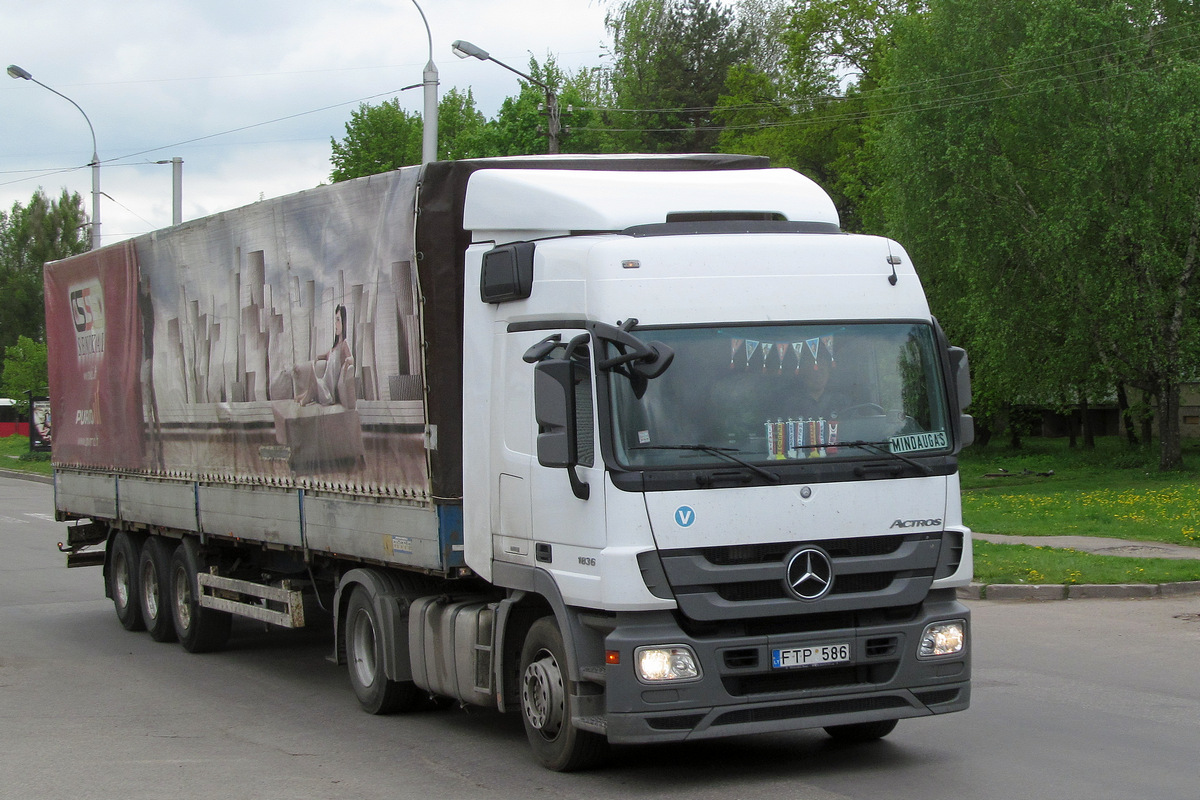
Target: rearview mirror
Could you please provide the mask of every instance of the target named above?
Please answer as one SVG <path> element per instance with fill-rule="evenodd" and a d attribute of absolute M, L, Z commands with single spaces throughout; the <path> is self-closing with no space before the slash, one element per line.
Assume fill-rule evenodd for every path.
<path fill-rule="evenodd" d="M 579 430 L 577 390 L 581 388 L 590 391 L 586 364 L 568 358 L 548 358 L 535 365 L 534 394 L 535 417 L 539 428 L 536 442 L 538 462 L 542 466 L 567 469 L 573 492 L 578 499 L 589 499 L 589 486 L 580 479 L 576 471 L 579 461 Z M 589 410 L 587 417 L 590 425 L 591 414 Z"/>

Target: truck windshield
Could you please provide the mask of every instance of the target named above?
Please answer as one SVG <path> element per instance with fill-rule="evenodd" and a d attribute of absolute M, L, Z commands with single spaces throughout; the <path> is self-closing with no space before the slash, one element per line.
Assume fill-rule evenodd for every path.
<path fill-rule="evenodd" d="M 676 352 L 673 363 L 661 376 L 638 383 L 622 375 L 613 375 L 614 451 L 620 466 L 628 469 L 726 467 L 732 463 L 771 465 L 813 459 L 877 458 L 884 452 L 908 459 L 949 452 L 951 445 L 945 396 L 932 326 L 918 323 L 866 323 L 831 325 L 786 325 L 638 330 L 639 336 L 664 342 Z"/>

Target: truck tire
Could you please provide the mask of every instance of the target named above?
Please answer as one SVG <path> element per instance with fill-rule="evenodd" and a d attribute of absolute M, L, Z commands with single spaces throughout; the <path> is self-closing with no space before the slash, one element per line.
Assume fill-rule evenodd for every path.
<path fill-rule="evenodd" d="M 112 599 L 117 616 L 123 627 L 129 631 L 140 631 L 145 629 L 141 608 L 138 569 L 140 542 L 125 531 L 118 531 L 112 541 L 107 574 L 108 592 Z"/>
<path fill-rule="evenodd" d="M 531 626 L 522 648 L 520 666 L 520 698 L 523 722 L 528 740 L 539 762 L 548 769 L 565 772 L 583 769 L 601 763 L 607 754 L 607 739 L 601 735 L 579 729 L 572 724 L 572 702 L 566 670 L 567 660 L 562 636 L 553 617 L 547 616 L 538 620 Z"/>
<path fill-rule="evenodd" d="M 168 642 L 177 640 L 171 609 L 170 572 L 171 543 L 159 536 L 152 536 L 144 542 L 138 564 L 138 575 L 140 587 L 141 611 L 147 631 L 155 641 Z"/>
<path fill-rule="evenodd" d="M 419 698 L 418 688 L 412 681 L 393 681 L 386 676 L 382 637 L 379 633 L 381 623 L 370 594 L 361 585 L 352 591 L 348 604 L 345 629 L 345 644 L 350 682 L 362 709 L 372 714 L 382 715 L 413 708 Z"/>
<path fill-rule="evenodd" d="M 175 632 L 179 641 L 186 650 L 193 653 L 208 652 L 222 648 L 229 637 L 232 620 L 231 614 L 200 606 L 197 576 L 201 566 L 198 542 L 192 538 L 186 538 L 176 548 L 170 559 L 170 604 Z"/>
<path fill-rule="evenodd" d="M 894 730 L 899 720 L 894 719 L 825 727 L 825 732 L 836 741 L 850 744 L 870 742 L 883 738 Z"/>

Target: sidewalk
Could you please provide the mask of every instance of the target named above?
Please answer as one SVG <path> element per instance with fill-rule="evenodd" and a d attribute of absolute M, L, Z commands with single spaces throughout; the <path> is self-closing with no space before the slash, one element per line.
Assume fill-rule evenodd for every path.
<path fill-rule="evenodd" d="M 1011 600 L 1032 600 L 1037 601 L 1100 598 L 1125 599 L 1200 595 L 1200 581 L 1164 584 L 1062 585 L 1057 584 L 1039 585 L 973 584 L 958 590 L 959 597 L 964 599 Z M 986 542 L 1050 547 L 1111 556 L 1200 560 L 1200 548 L 1157 542 L 1147 542 L 1084 536 L 1007 536 L 974 532 L 972 537 Z"/>

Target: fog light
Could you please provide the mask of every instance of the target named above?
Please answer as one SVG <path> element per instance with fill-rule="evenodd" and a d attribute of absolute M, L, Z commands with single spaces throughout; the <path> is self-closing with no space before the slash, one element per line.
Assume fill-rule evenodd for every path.
<path fill-rule="evenodd" d="M 636 650 L 635 657 L 639 679 L 648 683 L 695 680 L 701 676 L 698 661 L 690 648 L 683 646 L 642 647 Z"/>
<path fill-rule="evenodd" d="M 919 657 L 926 658 L 953 655 L 961 652 L 965 646 L 965 621 L 957 620 L 946 622 L 932 623 L 925 628 L 921 638 L 919 650 Z"/>

